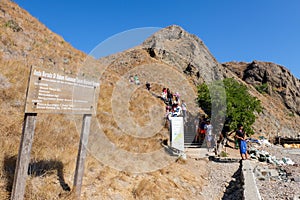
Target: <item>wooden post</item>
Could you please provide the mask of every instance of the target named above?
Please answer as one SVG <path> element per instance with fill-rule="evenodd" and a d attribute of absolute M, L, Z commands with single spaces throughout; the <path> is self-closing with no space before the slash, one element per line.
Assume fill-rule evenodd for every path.
<path fill-rule="evenodd" d="M 74 182 L 73 186 L 74 186 L 77 199 L 80 199 L 81 190 L 83 174 L 84 174 L 84 163 L 86 155 L 86 147 L 88 143 L 88 138 L 90 130 L 91 118 L 91 114 L 85 114 L 83 117 L 83 121 L 80 139 L 78 154 L 77 158 L 76 167 L 74 178 Z"/>
<path fill-rule="evenodd" d="M 35 113 L 25 113 L 24 122 L 20 144 L 17 162 L 16 161 L 16 166 L 12 191 L 11 198 L 13 200 L 22 200 L 24 196 L 26 183 L 26 180 L 28 172 L 28 168 L 30 160 L 30 154 L 33 140 L 37 114 Z"/>

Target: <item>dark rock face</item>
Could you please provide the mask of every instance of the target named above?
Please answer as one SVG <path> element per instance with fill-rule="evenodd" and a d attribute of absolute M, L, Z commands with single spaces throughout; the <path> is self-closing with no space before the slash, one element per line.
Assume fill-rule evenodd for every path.
<path fill-rule="evenodd" d="M 261 101 L 264 108 L 263 112 L 257 116 L 257 119 L 253 126 L 254 131 L 257 133 L 265 136 L 271 138 L 277 135 L 293 137 L 299 135 L 300 130 L 298 124 L 299 118 L 299 84 L 299 80 L 292 75 L 287 69 L 282 66 L 273 63 L 267 62 L 253 61 L 252 63 L 238 62 L 233 62 L 223 63 L 224 71 L 226 72 L 225 77 L 235 78 L 236 79 L 247 84 L 250 93 Z"/>
<path fill-rule="evenodd" d="M 289 110 L 300 115 L 300 81 L 291 74 L 289 70 L 282 66 L 273 63 L 267 62 L 253 61 L 252 63 L 248 63 L 246 67 L 241 67 L 238 71 L 237 63 L 227 63 L 222 65 L 230 69 L 235 73 L 247 83 L 256 86 L 260 86 L 267 83 L 268 87 L 267 93 L 272 96 L 279 97 Z M 245 63 L 241 63 L 240 66 L 245 66 Z"/>

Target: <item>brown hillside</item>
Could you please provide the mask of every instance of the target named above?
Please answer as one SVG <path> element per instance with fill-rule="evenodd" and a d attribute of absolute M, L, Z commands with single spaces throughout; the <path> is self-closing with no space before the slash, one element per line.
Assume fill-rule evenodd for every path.
<path fill-rule="evenodd" d="M 25 97 L 30 67 L 32 65 L 61 70 L 70 74 L 76 72 L 86 58 L 85 54 L 75 49 L 60 36 L 51 31 L 28 13 L 12 2 L 7 0 L 0 0 L 0 93 L 0 103 L 1 107 L 0 122 L 0 142 L 1 148 L 0 161 L 0 195 L 1 199 L 8 199 L 11 188 L 15 162 L 18 151 L 22 128 Z M 39 114 L 31 156 L 35 175 L 28 177 L 25 199 L 46 199 L 57 198 L 63 191 L 58 181 L 55 171 L 65 172 L 65 180 L 69 184 L 72 179 L 77 151 L 79 136 L 76 131 L 76 128 L 73 122 L 61 115 L 48 116 Z M 50 169 L 40 174 L 37 171 L 41 169 Z"/>
<path fill-rule="evenodd" d="M 294 80 L 296 89 L 285 90 L 284 79 L 289 77 L 282 78 L 279 86 L 268 79 L 278 90 L 272 94 L 260 94 L 254 87 L 258 80 L 250 75 L 249 64 L 228 63 L 221 66 L 201 40 L 178 26 L 170 26 L 159 31 L 138 46 L 120 53 L 96 60 L 75 49 L 60 36 L 54 33 L 27 12 L 9 0 L 0 0 L 0 7 L 0 128 L 0 199 L 9 199 L 23 123 L 25 96 L 30 66 L 38 66 L 54 70 L 59 70 L 71 75 L 88 74 L 98 78 L 100 83 L 100 92 L 97 111 L 97 116 L 93 118 L 82 190 L 82 199 L 205 199 L 202 192 L 207 182 L 208 173 L 206 160 L 197 161 L 190 159 L 183 161 L 165 151 L 160 142 L 170 137 L 164 118 L 165 114 L 165 105 L 159 97 L 163 87 L 168 87 L 173 92 L 178 92 L 187 103 L 190 119 L 195 119 L 203 111 L 196 106 L 197 84 L 205 82 L 210 82 L 227 77 L 233 77 L 248 86 L 252 94 L 261 100 L 265 109 L 256 122 L 255 129 L 258 134 L 267 134 L 272 137 L 278 133 L 282 134 L 297 135 L 300 131 L 296 123 L 299 119 L 299 100 L 286 102 L 299 96 L 299 80 Z M 25 199 L 74 199 L 73 192 L 67 191 L 67 186 L 72 187 L 82 116 L 38 114 L 34 140 L 31 153 L 30 174 L 27 179 Z M 129 76 L 138 75 L 141 84 L 137 85 L 129 82 Z M 147 81 L 151 83 L 151 91 L 146 90 L 145 85 Z M 215 195 L 221 198 L 222 193 Z M 265 66 L 264 62 L 257 65 Z M 255 84 L 248 81 L 255 80 Z"/>
<path fill-rule="evenodd" d="M 82 195 L 82 199 L 138 199 L 179 198 L 186 197 L 201 199 L 200 191 L 203 180 L 199 175 L 207 176 L 205 171 L 199 172 L 195 163 L 174 163 L 176 157 L 171 157 L 161 149 L 160 142 L 168 135 L 163 123 L 164 106 L 160 100 L 144 89 L 144 81 L 150 79 L 146 74 L 138 73 L 143 84 L 139 87 L 131 87 L 134 91 L 126 105 L 131 119 L 137 127 L 145 127 L 150 131 L 152 123 L 160 124 L 153 134 L 142 139 L 135 137 L 142 132 L 136 129 L 136 134 L 116 123 L 114 118 L 118 118 L 120 110 L 113 110 L 111 104 L 113 100 L 112 96 L 116 81 L 126 78 L 131 63 L 134 67 L 137 63 L 142 63 L 146 66 L 154 65 L 153 59 L 149 57 L 147 51 L 140 48 L 123 53 L 121 57 L 103 68 L 103 64 L 91 59 L 87 60 L 85 54 L 73 48 L 59 36 L 51 31 L 16 4 L 7 0 L 2 0 L 0 4 L 0 69 L 0 103 L 1 107 L 0 124 L 1 137 L 0 142 L 1 147 L 0 162 L 0 199 L 9 199 L 14 173 L 15 163 L 18 151 L 22 128 L 25 96 L 30 67 L 32 65 L 64 71 L 67 75 L 88 72 L 101 77 L 101 94 L 99 98 L 97 121 L 101 123 L 101 131 L 104 135 L 98 136 L 97 122 L 93 127 L 89 143 L 91 151 L 87 158 Z M 72 187 L 81 123 L 81 117 L 58 115 L 39 114 L 36 126 L 35 135 L 31 155 L 31 174 L 27 179 L 25 199 L 74 199 L 71 192 L 65 191 L 67 185 Z M 133 174 L 129 171 L 138 171 L 141 167 L 135 170 L 128 168 L 135 163 L 131 162 L 140 162 L 149 173 Z M 161 87 L 166 84 L 157 80 L 158 83 L 153 83 L 153 92 L 160 93 Z M 113 150 L 120 149 L 117 155 L 111 155 L 105 145 L 114 143 Z M 128 161 L 129 165 L 124 172 L 120 167 L 120 162 Z M 162 67 L 167 67 L 168 73 L 173 71 L 172 67 L 156 61 Z M 189 84 L 179 90 L 189 91 L 194 89 Z M 136 155 L 143 158 L 148 159 L 148 163 L 134 159 Z M 179 72 L 174 72 L 174 77 L 185 78 Z M 142 155 L 153 151 L 152 157 Z M 124 63 L 123 59 L 128 59 L 128 66 Z M 192 170 L 185 170 L 187 165 Z M 166 163 L 160 164 L 162 158 Z M 117 95 L 114 99 L 123 98 Z M 175 84 L 171 89 L 176 90 Z M 155 108 L 149 110 L 154 104 Z M 133 157 L 127 159 L 128 155 Z"/>

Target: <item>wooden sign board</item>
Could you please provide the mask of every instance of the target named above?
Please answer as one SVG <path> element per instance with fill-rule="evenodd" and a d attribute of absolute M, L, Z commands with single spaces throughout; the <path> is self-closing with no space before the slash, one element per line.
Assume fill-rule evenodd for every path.
<path fill-rule="evenodd" d="M 99 85 L 98 81 L 89 80 L 84 78 L 80 78 L 68 75 L 64 75 L 63 73 L 48 70 L 32 66 L 26 101 L 25 109 L 25 113 L 53 113 L 76 114 L 95 114 L 97 106 L 97 99 L 99 92 Z"/>
<path fill-rule="evenodd" d="M 72 77 L 59 72 L 47 70 L 36 67 L 32 67 L 27 90 L 27 94 L 25 108 L 25 113 L 24 122 L 18 157 L 16 164 L 16 168 L 11 196 L 11 200 L 22 200 L 24 197 L 28 168 L 33 139 L 37 113 L 47 113 L 54 114 L 58 113 L 69 114 L 83 114 L 83 122 L 81 135 L 73 184 L 76 191 L 77 198 L 79 200 L 84 170 L 84 162 L 86 155 L 86 146 L 87 146 L 92 114 L 96 114 L 97 104 L 97 99 L 99 95 L 99 90 L 100 84 L 96 81 L 92 81 L 85 78 L 76 77 Z"/>

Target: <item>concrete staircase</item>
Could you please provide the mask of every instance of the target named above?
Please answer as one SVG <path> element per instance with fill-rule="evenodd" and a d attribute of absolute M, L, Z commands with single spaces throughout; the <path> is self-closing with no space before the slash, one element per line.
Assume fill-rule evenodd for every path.
<path fill-rule="evenodd" d="M 195 139 L 196 133 L 195 126 L 189 125 L 185 125 L 184 130 L 185 128 L 184 133 L 184 141 L 185 147 L 200 147 L 202 146 L 198 143 L 196 143 Z"/>

